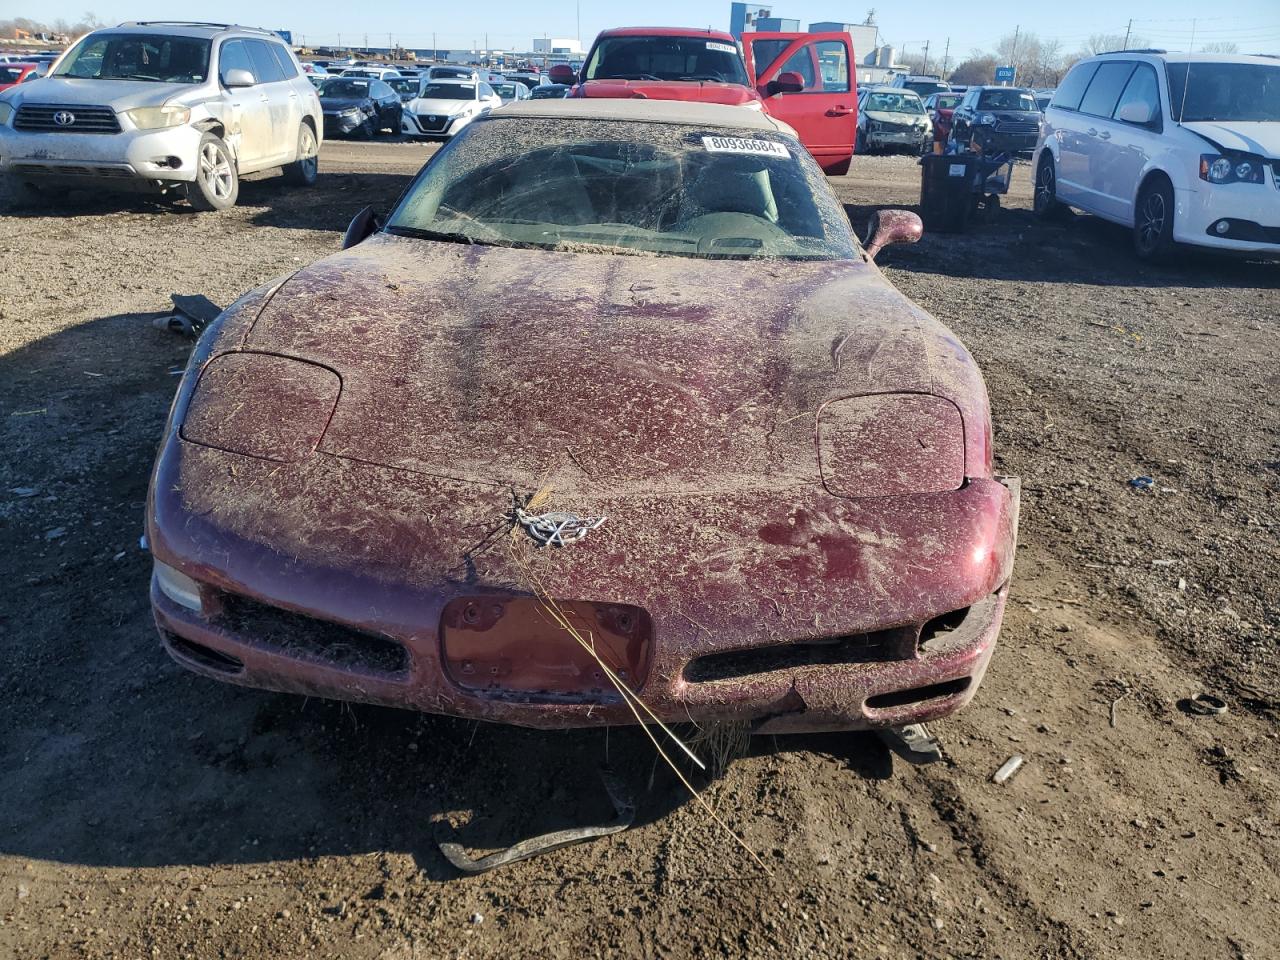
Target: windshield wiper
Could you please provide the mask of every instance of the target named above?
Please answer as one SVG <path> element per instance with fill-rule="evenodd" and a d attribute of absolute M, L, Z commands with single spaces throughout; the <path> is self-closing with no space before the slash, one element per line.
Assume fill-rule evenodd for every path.
<path fill-rule="evenodd" d="M 623 74 L 619 73 L 593 77 L 588 79 L 612 79 L 635 80 L 642 80 L 663 82 L 663 78 L 646 73 Z"/>
<path fill-rule="evenodd" d="M 384 231 L 393 235 L 444 242 L 449 242 L 470 245 L 474 245 L 478 242 L 467 234 L 431 230 L 413 227 L 397 226 L 388 226 Z"/>
<path fill-rule="evenodd" d="M 679 81 L 696 81 L 727 82 L 721 74 L 699 74 L 679 77 Z"/>

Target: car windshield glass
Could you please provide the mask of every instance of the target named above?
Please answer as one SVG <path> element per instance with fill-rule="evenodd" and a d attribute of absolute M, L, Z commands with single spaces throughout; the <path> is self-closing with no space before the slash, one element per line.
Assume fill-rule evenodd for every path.
<path fill-rule="evenodd" d="M 494 90 L 501 98 L 511 98 L 515 96 L 515 83 L 498 83 L 493 85 Z"/>
<path fill-rule="evenodd" d="M 1008 89 L 989 89 L 982 92 L 978 99 L 977 110 L 1023 111 L 1038 111 L 1034 96 L 1030 92 Z"/>
<path fill-rule="evenodd" d="M 586 80 L 615 79 L 682 81 L 705 80 L 747 85 L 748 81 L 738 48 L 731 42 L 692 37 L 648 36 L 609 37 L 599 42 L 586 68 Z"/>
<path fill-rule="evenodd" d="M 934 93 L 944 91 L 947 89 L 945 85 L 939 82 L 933 81 L 911 81 L 903 84 L 905 88 L 910 90 L 922 98 L 927 97 Z"/>
<path fill-rule="evenodd" d="M 1202 62 L 1189 64 L 1172 62 L 1167 65 L 1171 112 L 1181 122 L 1216 121 L 1260 122 L 1280 122 L 1280 65 L 1248 63 L 1226 63 Z"/>
<path fill-rule="evenodd" d="M 369 97 L 370 81 L 366 79 L 340 78 L 332 78 L 324 81 L 318 89 L 320 98 L 339 98 L 348 99 Z"/>
<path fill-rule="evenodd" d="M 206 39 L 162 35 L 94 33 L 85 37 L 59 63 L 52 75 L 86 79 L 114 79 L 174 83 L 202 83 L 208 75 L 211 42 Z"/>
<path fill-rule="evenodd" d="M 388 78 L 385 82 L 389 85 L 398 93 L 407 93 L 416 92 L 419 84 L 418 80 L 414 78 L 409 78 L 401 77 L 399 78 Z"/>
<path fill-rule="evenodd" d="M 433 68 L 431 72 L 432 78 L 468 78 L 472 76 L 472 71 L 459 68 L 455 69 L 451 68 Z"/>
<path fill-rule="evenodd" d="M 922 101 L 916 96 L 912 94 L 881 92 L 873 92 L 868 95 L 863 109 L 869 111 L 917 114 L 924 113 Z"/>
<path fill-rule="evenodd" d="M 20 79 L 25 68 L 23 67 L 0 66 L 0 84 L 8 84 L 17 83 Z"/>
<path fill-rule="evenodd" d="M 420 96 L 424 99 L 436 99 L 471 100 L 476 98 L 476 86 L 472 84 L 446 83 L 426 83 L 422 88 Z"/>
<path fill-rule="evenodd" d="M 531 93 L 531 99 L 565 98 L 569 87 L 564 85 L 536 87 Z"/>
<path fill-rule="evenodd" d="M 963 97 L 958 94 L 938 95 L 936 102 L 937 109 L 954 109 Z"/>
<path fill-rule="evenodd" d="M 486 120 L 473 125 L 432 159 L 389 220 L 389 233 L 478 244 L 607 253 L 722 258 L 843 259 L 853 257 L 856 247 L 847 220 L 818 167 L 796 141 L 771 132 L 708 130 L 692 126 L 610 121 L 523 118 Z"/>

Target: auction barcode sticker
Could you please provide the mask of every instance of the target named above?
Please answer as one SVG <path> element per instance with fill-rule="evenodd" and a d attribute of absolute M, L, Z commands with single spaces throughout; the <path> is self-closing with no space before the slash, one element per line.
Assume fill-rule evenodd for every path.
<path fill-rule="evenodd" d="M 739 53 L 737 47 L 732 44 L 714 41 L 708 41 L 706 44 L 706 49 L 726 53 L 735 54 Z"/>
<path fill-rule="evenodd" d="M 703 136 L 702 140 L 705 150 L 712 152 L 763 155 L 784 158 L 790 158 L 789 150 L 782 144 L 768 140 L 717 136 Z"/>

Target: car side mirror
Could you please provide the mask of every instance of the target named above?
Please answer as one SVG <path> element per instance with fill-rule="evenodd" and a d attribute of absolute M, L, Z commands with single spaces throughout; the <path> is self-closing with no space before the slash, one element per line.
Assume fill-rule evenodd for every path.
<path fill-rule="evenodd" d="M 342 249 L 347 249 L 358 244 L 379 230 L 382 225 L 382 218 L 377 214 L 372 206 L 366 206 L 357 213 L 345 231 L 342 243 Z"/>
<path fill-rule="evenodd" d="M 223 83 L 227 88 L 232 89 L 250 87 L 255 86 L 255 79 L 253 75 L 250 71 L 240 68 L 234 68 L 227 71 L 223 76 Z"/>
<path fill-rule="evenodd" d="M 777 78 L 767 84 L 767 96 L 773 96 L 779 94 L 804 92 L 805 84 L 802 75 L 794 71 L 786 71 L 779 74 Z"/>
<path fill-rule="evenodd" d="M 1124 122 L 1142 125 L 1150 123 L 1153 118 L 1153 111 L 1151 105 L 1139 102 L 1129 102 L 1120 107 L 1116 118 Z"/>
<path fill-rule="evenodd" d="M 873 260 L 884 247 L 900 243 L 916 243 L 923 235 L 923 225 L 919 216 L 913 212 L 899 209 L 889 209 L 873 214 L 869 224 L 867 235 L 870 241 L 866 243 L 866 251 L 869 259 Z"/>

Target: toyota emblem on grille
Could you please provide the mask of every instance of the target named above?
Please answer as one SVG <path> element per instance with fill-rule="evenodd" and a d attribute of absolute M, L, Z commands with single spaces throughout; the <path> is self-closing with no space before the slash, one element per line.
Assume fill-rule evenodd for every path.
<path fill-rule="evenodd" d="M 74 125 L 76 118 L 73 112 L 65 110 L 57 111 L 53 116 L 53 120 L 56 125 L 64 127 Z"/>

